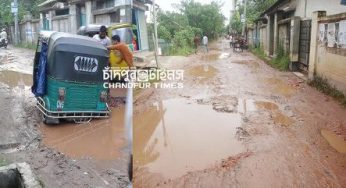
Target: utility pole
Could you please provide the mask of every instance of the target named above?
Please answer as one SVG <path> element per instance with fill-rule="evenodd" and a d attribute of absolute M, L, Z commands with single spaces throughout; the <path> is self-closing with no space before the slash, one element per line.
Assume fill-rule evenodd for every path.
<path fill-rule="evenodd" d="M 156 5 L 155 0 L 153 0 L 153 15 L 154 19 L 153 17 L 154 25 L 154 38 L 155 54 L 155 58 L 157 67 L 159 67 L 157 55 L 158 51 L 158 41 L 157 28 L 157 24 L 156 17 L 157 19 L 156 9 Z"/>
<path fill-rule="evenodd" d="M 244 9 L 243 18 L 241 19 L 244 19 L 243 22 L 244 20 L 243 25 L 242 32 L 242 36 L 246 36 L 245 35 L 246 19 L 247 21 L 246 16 L 247 2 L 247 1 L 248 0 L 244 0 L 245 4 L 244 5 Z"/>
<path fill-rule="evenodd" d="M 18 44 L 19 40 L 18 39 L 18 4 L 17 0 L 14 0 L 14 1 L 11 7 L 11 12 L 14 13 L 15 30 L 14 36 L 14 40 L 15 44 Z"/>

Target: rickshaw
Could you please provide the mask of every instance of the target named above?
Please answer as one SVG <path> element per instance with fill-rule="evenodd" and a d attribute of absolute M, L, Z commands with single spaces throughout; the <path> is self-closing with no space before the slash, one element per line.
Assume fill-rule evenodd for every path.
<path fill-rule="evenodd" d="M 33 81 L 32 92 L 35 96 L 37 100 L 37 107 L 43 115 L 44 124 L 57 124 L 61 119 L 72 120 L 78 123 L 89 121 L 93 118 L 107 118 L 111 114 L 107 103 L 108 90 L 103 87 L 104 82 L 103 77 L 103 69 L 108 66 L 108 62 L 109 56 L 106 48 L 101 44 L 87 37 L 78 35 L 74 35 L 60 32 L 42 31 L 38 40 L 33 69 Z"/>
<path fill-rule="evenodd" d="M 132 28 L 132 25 L 128 23 L 122 23 L 118 24 L 107 26 L 107 34 L 110 39 L 114 35 L 119 35 L 122 41 L 122 42 L 126 43 L 131 50 L 134 51 L 134 36 Z M 110 63 L 111 68 L 113 68 L 118 69 L 127 68 L 127 64 L 122 58 L 120 53 L 116 51 L 111 51 L 109 55 L 110 57 L 109 61 Z M 77 34 L 92 37 L 96 34 L 98 34 L 100 29 L 101 25 L 95 25 L 91 24 L 86 26 L 81 26 L 77 32 Z"/>

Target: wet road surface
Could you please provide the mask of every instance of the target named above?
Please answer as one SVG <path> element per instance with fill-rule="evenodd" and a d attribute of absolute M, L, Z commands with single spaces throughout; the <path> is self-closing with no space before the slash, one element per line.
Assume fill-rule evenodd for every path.
<path fill-rule="evenodd" d="M 54 126 L 49 126 L 42 124 L 40 129 L 42 133 L 44 144 L 61 152 L 74 159 L 87 159 L 110 160 L 114 160 L 121 156 L 121 149 L 126 146 L 126 140 L 124 130 L 124 107 L 119 108 L 113 108 L 112 110 L 110 119 L 94 120 L 92 122 L 83 124 L 68 123 Z"/>
<path fill-rule="evenodd" d="M 118 108 L 112 108 L 111 118 L 107 119 L 94 120 L 86 124 L 65 123 L 60 125 L 48 126 L 42 123 L 40 114 L 35 108 L 35 99 L 31 92 L 32 78 L 32 64 L 34 55 L 34 51 L 25 49 L 15 48 L 11 46 L 6 50 L 0 49 L 0 101 L 1 107 L 0 112 L 0 159 L 9 162 L 25 162 L 29 163 L 34 172 L 43 183 L 45 187 L 108 187 L 112 188 L 117 187 L 126 187 L 129 182 L 128 178 L 129 148 L 125 137 L 123 120 L 124 116 L 124 110 L 123 101 L 114 98 L 111 105 Z M 125 95 L 127 91 L 112 91 L 111 95 L 117 97 Z"/>
<path fill-rule="evenodd" d="M 176 62 L 164 63 L 164 56 L 160 59 L 165 68 L 185 70 L 183 89 L 157 89 L 150 95 L 138 99 L 135 104 L 134 137 L 134 187 L 297 187 L 343 187 L 346 183 L 346 157 L 344 151 L 346 132 L 346 110 L 336 102 L 307 85 L 304 81 L 289 72 L 280 72 L 272 68 L 248 52 L 240 53 L 234 53 L 220 42 L 215 44 L 207 55 L 202 53 L 183 58 Z"/>
<path fill-rule="evenodd" d="M 151 172 L 160 174 L 167 178 L 175 178 L 189 171 L 201 170 L 218 160 L 242 152 L 243 148 L 241 143 L 235 138 L 236 128 L 240 126 L 241 116 L 237 114 L 218 113 L 214 111 L 211 105 L 195 104 L 188 100 L 180 99 L 169 99 L 171 100 L 159 101 L 146 111 L 135 116 L 134 123 L 134 128 L 135 141 L 133 146 L 135 159 L 134 164 L 143 168 L 147 168 Z M 232 150 L 227 149 L 232 147 Z"/>

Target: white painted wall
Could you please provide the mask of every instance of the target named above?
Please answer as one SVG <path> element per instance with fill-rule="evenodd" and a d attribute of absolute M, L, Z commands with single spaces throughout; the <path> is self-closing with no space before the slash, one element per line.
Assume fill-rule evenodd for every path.
<path fill-rule="evenodd" d="M 327 15 L 333 14 L 337 14 L 341 13 L 346 12 L 346 6 L 341 4 L 341 0 L 295 0 L 297 1 L 297 5 L 295 13 L 295 16 L 299 16 L 303 18 L 304 18 L 305 6 L 305 1 L 307 2 L 306 5 L 306 18 L 312 18 L 312 13 L 319 10 L 322 11 L 327 11 Z"/>
<path fill-rule="evenodd" d="M 110 23 L 110 15 L 108 14 L 104 14 L 100 15 L 95 15 L 95 23 L 100 24 L 106 25 L 110 25 L 111 21 Z"/>

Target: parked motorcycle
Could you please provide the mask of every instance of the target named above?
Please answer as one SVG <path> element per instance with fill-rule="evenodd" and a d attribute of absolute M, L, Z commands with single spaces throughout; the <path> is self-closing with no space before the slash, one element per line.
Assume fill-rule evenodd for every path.
<path fill-rule="evenodd" d="M 8 40 L 4 38 L 1 38 L 0 41 L 0 49 L 2 47 L 7 48 L 8 42 Z"/>

